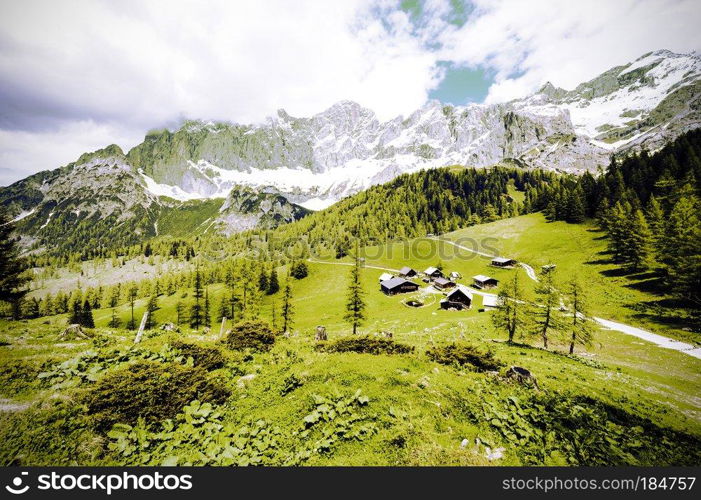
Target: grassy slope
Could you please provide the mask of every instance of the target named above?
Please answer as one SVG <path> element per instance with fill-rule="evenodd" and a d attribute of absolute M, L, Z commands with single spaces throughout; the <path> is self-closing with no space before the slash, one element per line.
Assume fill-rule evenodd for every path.
<path fill-rule="evenodd" d="M 427 307 L 416 309 L 402 305 L 407 296 L 386 297 L 379 292 L 377 268 L 363 271 L 369 318 L 361 331 L 391 330 L 397 340 L 417 346 L 415 354 L 402 356 L 375 356 L 355 354 L 324 354 L 312 352 L 314 326 L 324 324 L 332 338 L 349 333 L 349 326 L 342 321 L 349 266 L 313 263 L 308 278 L 294 282 L 296 320 L 291 338 L 282 341 L 272 354 L 258 355 L 243 367 L 245 372 L 259 374 L 247 390 L 237 389 L 228 414 L 234 422 L 263 417 L 291 430 L 309 409 L 309 399 L 312 393 L 327 393 L 335 389 L 348 393 L 360 387 L 371 399 L 371 410 L 385 416 L 391 406 L 408 412 L 408 420 L 384 429 L 366 444 L 346 443 L 330 456 L 315 458 L 313 464 L 486 464 L 483 451 L 459 448 L 460 440 L 479 438 L 508 447 L 502 464 L 519 464 L 517 456 L 485 423 L 468 419 L 454 404 L 456 394 L 468 405 L 480 405 L 485 401 L 478 388 L 490 383 L 486 375 L 461 371 L 430 362 L 423 353 L 430 343 L 461 338 L 493 350 L 504 363 L 525 366 L 536 374 L 542 387 L 549 391 L 569 391 L 590 395 L 666 426 L 701 436 L 701 403 L 698 396 L 701 385 L 701 361 L 681 353 L 660 348 L 617 332 L 601 331 L 580 361 L 526 346 L 507 346 L 492 327 L 489 313 L 478 313 L 481 298 L 476 297 L 475 308 L 466 312 L 439 311 L 437 305 L 438 295 L 427 295 Z M 569 226 L 563 223 L 546 224 L 540 215 L 531 215 L 459 231 L 445 236 L 451 239 L 470 237 L 482 242 L 485 237 L 497 238 L 485 245 L 535 266 L 555 261 L 562 278 L 577 270 L 592 288 L 592 310 L 601 316 L 650 327 L 664 334 L 671 330 L 624 308 L 630 302 L 655 300 L 649 295 L 628 286 L 629 279 L 602 274 L 613 267 L 604 263 L 584 264 L 600 260 L 605 243 L 587 226 Z M 15 324 L 0 323 L 0 333 L 13 344 L 0 348 L 3 359 L 16 358 L 41 359 L 70 356 L 92 345 L 89 341 L 55 344 L 55 334 L 66 319 L 57 317 L 27 322 L 18 328 Z M 407 258 L 403 257 L 404 244 L 366 249 L 367 264 L 398 268 L 406 264 L 422 269 L 437 262 L 436 241 L 418 240 Z M 487 261 L 445 245 L 441 258 L 447 270 L 458 270 L 467 278 L 480 272 L 504 279 L 514 271 L 490 269 Z M 160 299 L 159 321 L 173 320 L 178 294 Z M 283 398 L 278 392 L 287 374 L 296 373 L 305 384 Z M 494 384 L 502 398 L 521 393 L 518 387 Z M 93 314 L 101 332 L 112 312 L 103 309 Z M 270 318 L 272 300 L 280 301 L 279 295 L 265 298 L 260 315 Z M 209 288 L 214 310 L 224 287 L 214 284 Z M 42 394 L 32 391 L 16 396 L 15 400 L 35 400 Z M 160 336 L 145 342 L 156 350 L 168 337 Z M 118 342 L 128 343 L 133 334 L 120 329 Z M 123 322 L 129 317 L 128 306 L 117 308 Z M 398 436 L 407 441 L 404 447 L 389 446 Z M 138 301 L 136 314 L 139 318 L 146 303 Z M 597 368 L 588 359 L 602 363 Z M 193 340 L 203 338 L 184 333 Z"/>

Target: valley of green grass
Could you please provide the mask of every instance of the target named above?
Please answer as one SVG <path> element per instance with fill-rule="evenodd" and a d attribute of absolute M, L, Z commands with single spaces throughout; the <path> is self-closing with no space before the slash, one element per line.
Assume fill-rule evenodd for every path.
<path fill-rule="evenodd" d="M 518 344 L 507 345 L 505 334 L 494 330 L 489 312 L 480 312 L 482 297 L 477 295 L 470 311 L 441 311 L 438 304 L 442 294 L 421 289 L 417 294 L 386 296 L 380 292 L 378 278 L 384 269 L 398 269 L 408 264 L 418 270 L 441 263 L 446 271 L 458 271 L 466 285 L 476 273 L 507 280 L 515 270 L 490 268 L 489 259 L 460 249 L 444 241 L 425 238 L 362 249 L 365 262 L 362 277 L 368 316 L 359 333 L 392 332 L 394 341 L 414 347 L 410 354 L 325 353 L 315 350 L 314 331 L 319 324 L 326 327 L 330 341 L 350 335 L 350 327 L 343 319 L 351 260 L 312 259 L 307 278 L 293 281 L 294 324 L 288 337 L 278 336 L 272 351 L 261 353 L 234 352 L 217 342 L 220 327 L 213 321 L 212 332 L 206 335 L 183 327 L 181 333 L 148 332 L 138 349 L 156 354 L 177 340 L 220 348 L 227 364 L 209 373 L 233 392 L 221 409 L 221 422 L 239 429 L 262 420 L 280 431 L 275 445 L 267 441 L 261 464 L 285 464 L 287 454 L 305 457 L 298 462 L 307 465 L 678 465 L 699 463 L 701 431 L 701 360 L 619 332 L 596 329 L 593 345 L 577 348 L 573 357 L 567 356 L 564 336 L 544 351 L 536 338 L 518 338 Z M 18 322 L 0 321 L 1 405 L 13 410 L 0 412 L 0 462 L 4 465 L 132 464 L 132 458 L 107 445 L 113 440 L 97 429 L 82 407 L 84 395 L 101 379 L 133 360 L 110 364 L 85 380 L 77 370 L 57 385 L 36 376 L 89 350 L 102 354 L 132 346 L 135 332 L 107 327 L 112 309 L 93 310 L 96 326 L 93 339 L 59 340 L 66 323 L 65 315 Z M 537 272 L 544 264 L 556 264 L 560 282 L 577 273 L 588 289 L 590 314 L 644 328 L 669 337 L 695 342 L 682 312 L 666 301 L 661 289 L 643 276 L 623 276 L 605 255 L 606 243 L 594 226 L 547 222 L 539 213 L 461 229 L 439 237 L 485 253 L 511 257 L 531 265 Z M 504 367 L 498 373 L 480 372 L 467 365 L 441 365 L 426 357 L 426 349 L 449 342 L 468 343 L 483 351 L 491 350 Z M 352 396 L 359 389 L 368 404 L 351 406 L 354 422 L 326 416 L 316 425 L 304 420 L 320 408 L 313 396 Z M 175 321 L 175 303 L 190 300 L 191 290 L 159 297 L 158 323 Z M 540 390 L 510 381 L 502 375 L 511 364 L 529 369 L 537 379 Z M 274 306 L 279 320 L 282 292 L 262 298 L 258 316 L 271 323 Z M 208 286 L 213 314 L 226 289 L 222 283 Z M 130 319 L 130 307 L 124 304 L 116 309 L 123 325 Z M 135 303 L 135 316 L 140 319 L 147 301 L 143 299 Z M 413 308 L 403 303 L 411 297 L 423 301 L 425 307 Z M 199 462 L 188 455 L 177 462 L 226 464 L 230 462 Z M 523 283 L 531 293 L 534 284 L 521 269 Z M 325 442 L 306 455 L 308 444 Z M 347 430 L 367 426 L 356 435 Z M 503 448 L 498 457 L 489 453 Z"/>

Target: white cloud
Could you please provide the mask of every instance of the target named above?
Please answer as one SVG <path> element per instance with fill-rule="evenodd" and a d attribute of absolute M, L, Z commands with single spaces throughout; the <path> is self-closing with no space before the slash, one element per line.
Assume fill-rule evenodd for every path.
<path fill-rule="evenodd" d="M 143 140 L 143 133 L 133 131 L 111 124 L 99 124 L 92 121 L 74 121 L 66 123 L 53 131 L 36 132 L 12 130 L 0 130 L 0 185 L 5 185 L 25 177 L 34 172 L 56 168 L 74 161 L 84 152 L 93 151 L 114 143 L 124 148 L 132 147 Z"/>
<path fill-rule="evenodd" d="M 647 52 L 663 48 L 678 52 L 688 52 L 701 49 L 701 12 L 697 0 L 597 0 L 578 2 L 501 0 L 477 0 L 475 11 L 468 23 L 458 29 L 446 29 L 441 37 L 444 47 L 442 57 L 470 66 L 486 66 L 496 71 L 496 80 L 490 89 L 486 102 L 501 102 L 526 95 L 534 91 L 547 81 L 564 88 L 570 89 L 612 67 L 629 62 Z"/>

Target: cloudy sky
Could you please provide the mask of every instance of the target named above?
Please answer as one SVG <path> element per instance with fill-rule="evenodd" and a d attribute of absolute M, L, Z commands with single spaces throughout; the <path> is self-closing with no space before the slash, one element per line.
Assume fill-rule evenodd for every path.
<path fill-rule="evenodd" d="M 531 93 L 547 81 L 569 89 L 613 66 L 632 61 L 644 53 L 661 48 L 682 52 L 701 51 L 701 10 L 697 0 L 608 0 L 583 2 L 499 0 L 356 1 L 300 0 L 205 1 L 201 0 L 21 0 L 0 0 L 0 185 L 6 185 L 39 170 L 51 169 L 75 160 L 81 153 L 115 143 L 126 150 L 139 143 L 150 128 L 175 127 L 186 117 L 247 123 L 259 122 L 282 107 L 295 117 L 316 114 L 340 99 L 351 99 L 374 110 L 382 120 L 408 113 L 432 98 L 455 104 L 504 101 Z"/>

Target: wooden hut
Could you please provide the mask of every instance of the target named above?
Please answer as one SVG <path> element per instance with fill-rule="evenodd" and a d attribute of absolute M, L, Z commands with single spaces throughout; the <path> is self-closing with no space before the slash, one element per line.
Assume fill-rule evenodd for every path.
<path fill-rule="evenodd" d="M 439 278 L 434 279 L 433 284 L 435 288 L 442 290 L 455 287 L 456 285 L 455 283 L 447 279 L 442 277 L 437 277 Z"/>
<path fill-rule="evenodd" d="M 491 265 L 495 267 L 512 267 L 516 265 L 517 261 L 513 259 L 502 257 L 496 257 L 491 260 Z"/>
<path fill-rule="evenodd" d="M 425 275 L 431 278 L 436 278 L 443 277 L 443 273 L 438 269 L 435 267 L 428 267 L 424 272 Z"/>
<path fill-rule="evenodd" d="M 473 277 L 473 282 L 475 287 L 481 289 L 489 289 L 494 288 L 499 284 L 497 279 L 482 275 L 477 275 Z"/>
<path fill-rule="evenodd" d="M 473 294 L 468 290 L 462 287 L 459 287 L 447 294 L 445 299 L 441 300 L 440 305 L 442 309 L 454 309 L 459 310 L 470 309 L 473 301 Z"/>
<path fill-rule="evenodd" d="M 406 266 L 405 266 L 400 269 L 399 274 L 400 277 L 408 278 L 413 277 L 417 275 L 417 271 L 410 267 Z"/>
<path fill-rule="evenodd" d="M 419 286 L 418 284 L 400 277 L 395 277 L 380 283 L 382 292 L 388 295 L 393 295 L 401 293 L 405 293 L 414 292 L 418 290 Z"/>

